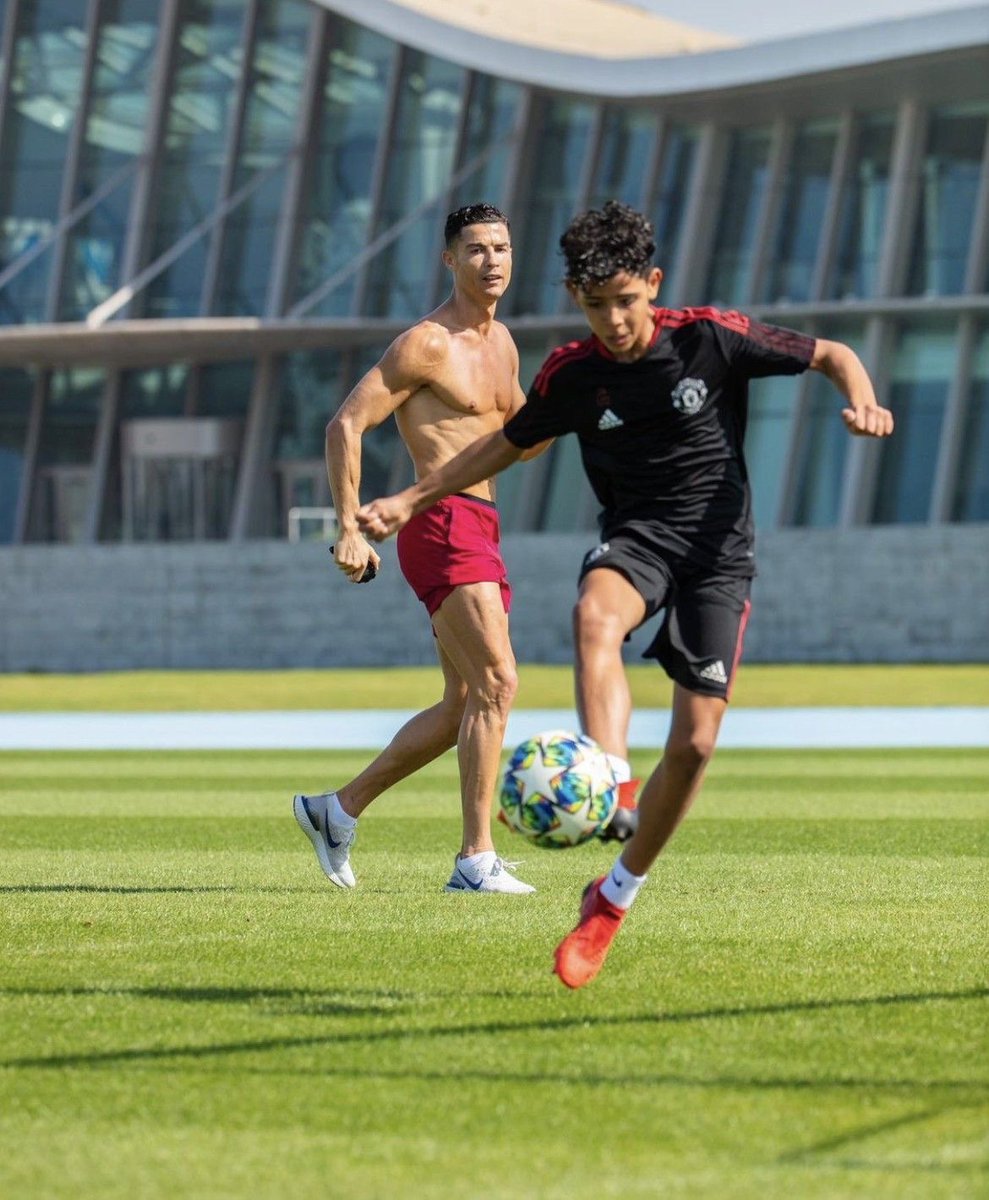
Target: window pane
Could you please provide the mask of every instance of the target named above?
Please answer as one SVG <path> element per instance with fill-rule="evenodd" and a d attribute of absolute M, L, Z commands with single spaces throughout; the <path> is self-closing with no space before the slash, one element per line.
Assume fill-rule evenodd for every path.
<path fill-rule="evenodd" d="M 958 521 L 989 521 L 989 328 L 984 328 L 979 337 L 973 361 L 971 378 L 968 389 L 961 459 L 950 519 Z"/>
<path fill-rule="evenodd" d="M 729 164 L 723 187 L 721 211 L 713 248 L 713 255 L 706 293 L 712 303 L 724 306 L 745 303 L 750 293 L 754 251 L 759 222 L 763 211 L 767 184 L 770 135 L 767 129 L 742 129 L 733 133 L 729 153 Z"/>
<path fill-rule="evenodd" d="M 518 210 L 525 215 L 521 250 L 516 259 L 523 267 L 518 287 L 514 289 L 513 311 L 520 313 L 556 312 L 560 305 L 563 267 L 558 250 L 560 236 L 576 210 L 581 173 L 586 153 L 593 108 L 589 104 L 559 99 L 545 101 L 540 121 L 540 131 L 528 196 L 521 199 Z"/>
<path fill-rule="evenodd" d="M 885 221 L 895 117 L 890 113 L 878 113 L 862 119 L 854 136 L 850 167 L 843 186 L 834 261 L 825 293 L 827 298 L 836 299 L 864 298 L 875 295 Z"/>
<path fill-rule="evenodd" d="M 96 428 L 102 404 L 105 385 L 105 372 L 95 367 L 55 371 L 51 375 L 39 443 L 38 464 L 31 515 L 29 536 L 32 541 L 74 542 L 81 539 L 84 521 L 89 502 Z"/>
<path fill-rule="evenodd" d="M 672 126 L 665 137 L 660 174 L 656 193 L 649 209 L 654 228 L 656 244 L 656 264 L 662 268 L 664 275 L 660 300 L 667 304 L 676 304 L 682 301 L 677 292 L 675 268 L 687 198 L 695 163 L 698 138 L 696 129 Z"/>
<path fill-rule="evenodd" d="M 121 420 L 144 417 L 182 416 L 186 409 L 185 402 L 188 368 L 186 364 L 173 364 L 166 366 L 127 371 L 122 375 L 119 411 Z"/>
<path fill-rule="evenodd" d="M 830 190 L 831 170 L 837 133 L 837 121 L 828 120 L 808 123 L 798 131 L 788 171 L 782 185 L 782 194 L 772 246 L 771 266 L 762 290 L 762 300 L 800 302 L 810 298 L 822 229 L 824 224 Z"/>
<path fill-rule="evenodd" d="M 272 256 L 285 183 L 289 173 L 286 160 L 294 144 L 312 9 L 298 0 L 279 0 L 261 7 L 251 67 L 247 102 L 232 190 L 240 189 L 262 172 L 283 165 L 229 214 L 223 227 L 224 243 L 215 310 L 228 314 L 264 314 Z"/>
<path fill-rule="evenodd" d="M 244 6 L 231 0 L 182 0 L 177 52 L 165 135 L 164 156 L 158 182 L 158 193 L 147 261 L 154 261 L 218 206 L 222 170 L 242 62 Z M 212 234 L 207 232 L 147 286 L 145 316 L 174 317 L 199 313 L 208 242 Z"/>
<path fill-rule="evenodd" d="M 348 22 L 335 23 L 321 109 L 313 135 L 315 145 L 310 176 L 302 210 L 296 302 L 303 299 L 352 260 L 368 242 L 372 180 L 378 140 L 385 122 L 390 68 L 397 48 L 394 42 Z M 309 315 L 333 317 L 350 314 L 356 274 L 349 275 L 311 310 Z"/>
<path fill-rule="evenodd" d="M 511 147 L 510 137 L 515 127 L 521 95 L 518 85 L 498 80 L 489 76 L 479 75 L 474 78 L 467 115 L 464 144 L 461 154 L 460 167 L 466 167 L 495 144 L 498 148 L 453 189 L 450 210 L 481 200 L 502 208 L 504 202 L 508 160 Z"/>
<path fill-rule="evenodd" d="M 908 287 L 909 294 L 938 295 L 957 294 L 963 291 L 987 128 L 987 106 L 942 110 L 932 113 L 919 187 L 918 207 L 911 260 L 912 266 Z"/>
<path fill-rule="evenodd" d="M 246 418 L 251 394 L 254 370 L 254 360 L 211 364 L 201 368 L 197 383 L 197 393 L 195 411 L 198 416 L 226 418 Z"/>
<path fill-rule="evenodd" d="M 767 377 L 750 383 L 748 420 L 745 438 L 745 454 L 752 491 L 753 515 L 757 527 L 771 527 L 776 524 L 780 506 L 786 458 L 797 408 L 796 401 L 802 381 L 789 377 Z"/>
<path fill-rule="evenodd" d="M 381 235 L 423 204 L 432 201 L 425 211 L 375 258 L 371 265 L 366 310 L 370 315 L 419 316 L 431 306 L 437 259 L 442 249 L 442 224 L 446 215 L 447 185 L 453 168 L 465 75 L 464 69 L 431 56 L 410 51 L 405 54 L 394 138 L 389 150 L 387 173 L 374 235 Z"/>
<path fill-rule="evenodd" d="M 16 369 L 0 368 L 0 543 L 9 543 L 13 537 L 16 508 L 24 467 L 24 454 L 35 379 L 33 372 Z"/>
<path fill-rule="evenodd" d="M 79 102 L 86 45 L 83 24 L 86 10 L 76 0 L 24 0 L 19 9 L 11 66 L 10 94 L 2 140 L 3 156 L 0 166 L 0 266 L 7 266 L 49 234 L 57 219 L 69 139 Z M 0 296 L 0 324 L 44 320 L 51 254 L 48 250 L 33 261 L 10 282 Z"/>
<path fill-rule="evenodd" d="M 894 436 L 883 443 L 874 517 L 875 523 L 919 523 L 928 521 L 934 476 L 948 391 L 955 367 L 956 343 L 954 329 L 933 326 L 926 328 L 905 328 L 901 333 L 895 355 L 889 405 L 895 415 L 896 429 Z"/>
<path fill-rule="evenodd" d="M 626 108 L 608 108 L 604 114 L 601 147 L 591 198 L 591 206 L 600 206 L 610 199 L 618 199 L 637 208 L 641 203 L 645 171 L 656 134 L 656 117 L 653 112 Z"/>
<path fill-rule="evenodd" d="M 159 6 L 156 0 L 110 0 L 102 6 L 90 103 L 74 201 L 76 205 L 110 184 L 113 189 L 84 217 L 76 223 L 67 237 L 66 263 L 59 315 L 64 320 L 80 320 L 121 286 L 121 261 L 138 158 L 143 150 L 150 84 L 158 33 Z"/>
<path fill-rule="evenodd" d="M 821 372 L 810 372 L 808 396 L 796 446 L 794 526 L 831 527 L 837 525 L 839 519 L 846 462 L 852 439 L 847 432 L 840 415 L 843 400 L 832 384 Z M 863 329 L 858 326 L 835 325 L 824 328 L 821 336 L 847 344 L 861 356 L 864 346 Z"/>

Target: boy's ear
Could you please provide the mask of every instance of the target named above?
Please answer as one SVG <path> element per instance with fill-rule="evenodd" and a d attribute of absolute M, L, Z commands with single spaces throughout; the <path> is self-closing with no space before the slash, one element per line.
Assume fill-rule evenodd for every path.
<path fill-rule="evenodd" d="M 646 277 L 649 290 L 649 299 L 655 299 L 658 294 L 663 278 L 663 273 L 661 269 L 657 267 L 652 267 Z"/>

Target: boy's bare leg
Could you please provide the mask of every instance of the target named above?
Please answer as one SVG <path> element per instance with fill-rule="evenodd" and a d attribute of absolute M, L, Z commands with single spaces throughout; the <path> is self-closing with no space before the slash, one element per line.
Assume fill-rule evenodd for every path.
<path fill-rule="evenodd" d="M 701 786 L 707 766 L 713 754 L 727 704 L 724 700 L 691 692 L 677 684 L 674 689 L 671 727 L 662 758 L 643 788 L 639 804 L 639 822 L 637 830 L 622 851 L 621 860 L 630 873 L 644 877 L 687 813 Z"/>
<path fill-rule="evenodd" d="M 612 569 L 602 567 L 589 572 L 582 581 L 573 619 L 575 654 L 575 680 L 576 702 L 582 729 L 609 753 L 627 760 L 627 739 L 632 706 L 631 695 L 622 659 L 622 646 L 626 635 L 645 619 L 645 602 L 625 577 Z"/>
<path fill-rule="evenodd" d="M 433 625 L 444 653 L 466 686 L 466 703 L 457 741 L 463 818 L 462 858 L 494 849 L 491 832 L 491 801 L 500 773 L 500 760 L 509 713 L 517 690 L 516 666 L 499 585 L 493 582 L 465 585 L 454 589 L 434 615 Z"/>

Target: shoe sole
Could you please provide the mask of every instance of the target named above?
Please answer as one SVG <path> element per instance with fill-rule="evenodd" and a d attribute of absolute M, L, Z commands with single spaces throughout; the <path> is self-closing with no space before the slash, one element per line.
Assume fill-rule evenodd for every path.
<path fill-rule="evenodd" d="M 293 802 L 293 812 L 298 825 L 313 845 L 320 867 L 328 879 L 339 888 L 346 890 L 355 886 L 356 882 L 348 882 L 339 876 L 330 862 L 326 846 L 318 829 L 314 828 L 304 807 L 302 794 L 295 796 Z"/>

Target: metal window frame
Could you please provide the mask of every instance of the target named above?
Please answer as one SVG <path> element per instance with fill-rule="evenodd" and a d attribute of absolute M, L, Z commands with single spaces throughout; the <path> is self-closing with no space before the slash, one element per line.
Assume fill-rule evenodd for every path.
<path fill-rule="evenodd" d="M 702 297 L 704 283 L 709 274 L 713 245 L 719 214 L 721 197 L 728 170 L 727 155 L 728 142 L 731 131 L 708 121 L 699 131 L 691 178 L 684 205 L 687 217 L 680 231 L 674 266 L 674 277 L 677 281 L 679 296 L 689 304 L 692 297 Z"/>

